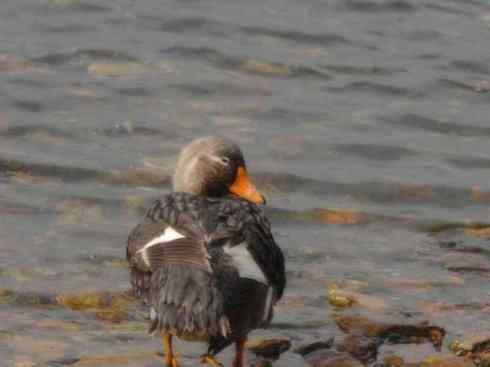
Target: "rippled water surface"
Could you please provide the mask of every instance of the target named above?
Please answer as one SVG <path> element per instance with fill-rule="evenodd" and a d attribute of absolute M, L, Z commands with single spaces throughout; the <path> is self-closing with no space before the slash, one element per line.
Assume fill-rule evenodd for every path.
<path fill-rule="evenodd" d="M 97 307 L 83 312 L 59 305 L 62 295 L 108 292 L 117 294 L 129 288 L 124 246 L 128 231 L 138 222 L 149 202 L 170 190 L 169 178 L 180 147 L 194 137 L 216 133 L 234 138 L 243 148 L 251 171 L 260 190 L 268 197 L 268 210 L 276 238 L 287 255 L 288 287 L 271 329 L 253 334 L 289 336 L 295 345 L 339 334 L 326 293 L 335 285 L 363 300 L 357 312 L 402 323 L 427 320 L 447 329 L 445 347 L 454 339 L 490 328 L 490 250 L 488 229 L 490 196 L 490 4 L 483 0 L 339 0 L 317 1 L 278 0 L 258 1 L 203 0 L 169 1 L 9 0 L 0 2 L 0 358 L 6 366 L 56 366 L 88 362 L 82 365 L 160 365 L 150 356 L 160 348 L 159 342 L 146 334 L 145 312 L 136 306 L 121 319 L 105 317 Z M 189 364 L 200 352 L 198 345 L 180 347 Z"/>

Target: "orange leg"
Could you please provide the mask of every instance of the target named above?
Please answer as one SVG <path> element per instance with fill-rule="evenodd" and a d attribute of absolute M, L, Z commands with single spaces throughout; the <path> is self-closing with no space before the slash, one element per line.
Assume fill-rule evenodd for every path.
<path fill-rule="evenodd" d="M 164 353 L 165 357 L 164 356 L 166 367 L 179 367 L 179 364 L 173 350 L 172 343 L 172 335 L 167 333 L 164 333 L 162 337 L 162 341 Z"/>
<path fill-rule="evenodd" d="M 246 337 L 242 337 L 235 342 L 235 358 L 233 363 L 233 367 L 244 367 L 243 359 L 244 357 L 244 346 L 246 341 Z"/>

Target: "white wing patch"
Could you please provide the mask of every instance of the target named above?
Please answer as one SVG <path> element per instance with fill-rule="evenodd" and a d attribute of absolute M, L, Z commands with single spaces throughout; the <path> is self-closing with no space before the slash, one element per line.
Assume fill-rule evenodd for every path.
<path fill-rule="evenodd" d="M 223 248 L 225 253 L 231 256 L 239 272 L 241 278 L 246 278 L 255 280 L 264 284 L 268 285 L 268 282 L 264 274 L 253 258 L 249 251 L 245 242 L 238 245 L 231 247 L 228 245 Z"/>
<path fill-rule="evenodd" d="M 186 237 L 171 227 L 167 227 L 163 233 L 157 237 L 153 239 L 143 246 L 137 253 L 141 253 L 142 258 L 146 265 L 150 267 L 150 263 L 148 257 L 147 252 L 146 252 L 148 248 L 157 244 L 168 242 L 178 239 Z"/>

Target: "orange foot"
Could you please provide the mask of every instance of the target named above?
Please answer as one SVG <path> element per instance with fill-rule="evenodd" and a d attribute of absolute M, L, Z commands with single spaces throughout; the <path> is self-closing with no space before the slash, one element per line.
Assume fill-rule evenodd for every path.
<path fill-rule="evenodd" d="M 201 356 L 200 361 L 203 364 L 207 364 L 212 367 L 223 367 L 223 365 L 215 359 L 215 357 L 208 354 L 204 354 L 206 355 Z"/>

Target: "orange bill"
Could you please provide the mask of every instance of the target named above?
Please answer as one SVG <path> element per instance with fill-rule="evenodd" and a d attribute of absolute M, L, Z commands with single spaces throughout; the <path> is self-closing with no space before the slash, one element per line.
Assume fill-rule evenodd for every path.
<path fill-rule="evenodd" d="M 243 166 L 240 166 L 237 171 L 235 180 L 229 189 L 230 192 L 256 204 L 262 204 L 265 202 L 264 198 L 258 191 L 255 186 L 251 181 L 248 176 L 246 170 Z"/>

